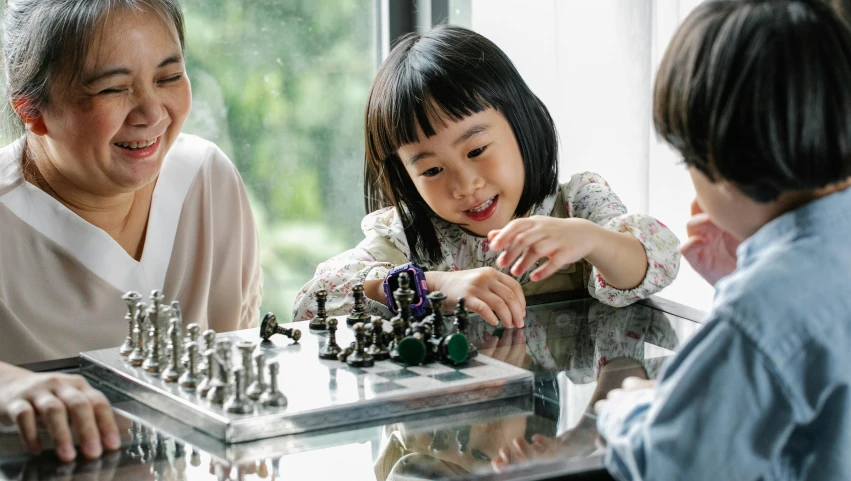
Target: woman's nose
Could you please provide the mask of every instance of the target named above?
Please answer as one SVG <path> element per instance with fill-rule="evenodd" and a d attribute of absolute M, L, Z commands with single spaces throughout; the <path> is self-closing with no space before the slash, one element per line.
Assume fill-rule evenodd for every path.
<path fill-rule="evenodd" d="M 165 110 L 162 100 L 156 94 L 150 90 L 140 91 L 135 98 L 136 104 L 129 114 L 127 119 L 129 124 L 136 126 L 150 126 L 158 124 L 164 118 Z"/>

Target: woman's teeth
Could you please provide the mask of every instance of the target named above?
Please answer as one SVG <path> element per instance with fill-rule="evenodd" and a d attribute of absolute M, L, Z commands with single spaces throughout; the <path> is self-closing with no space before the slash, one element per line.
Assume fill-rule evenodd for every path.
<path fill-rule="evenodd" d="M 139 142 L 135 141 L 131 142 L 118 142 L 113 145 L 115 145 L 123 148 L 134 149 L 144 148 L 154 144 L 158 138 L 154 138 L 149 140 Z"/>
<path fill-rule="evenodd" d="M 481 212 L 485 210 L 489 207 L 490 207 L 493 202 L 495 198 L 491 198 L 479 206 L 475 208 L 471 209 L 469 209 L 469 212 Z"/>

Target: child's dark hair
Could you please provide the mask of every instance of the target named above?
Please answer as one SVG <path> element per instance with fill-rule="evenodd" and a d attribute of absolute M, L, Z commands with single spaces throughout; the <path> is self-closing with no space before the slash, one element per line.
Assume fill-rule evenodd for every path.
<path fill-rule="evenodd" d="M 525 184 L 514 216 L 523 216 L 548 195 L 555 192 L 558 184 L 557 135 L 553 120 L 544 105 L 530 90 L 506 55 L 494 44 L 477 33 L 458 27 L 438 26 L 426 34 L 409 34 L 401 39 L 380 67 L 371 89 L 365 115 L 365 146 L 364 189 L 367 213 L 388 206 L 397 207 L 414 261 L 438 263 L 442 256 L 431 217 L 435 215 L 419 194 L 397 154 L 400 147 L 417 141 L 417 125 L 430 138 L 448 119 L 457 120 L 489 108 L 499 111 L 507 120 L 517 141 L 525 167 Z"/>
<path fill-rule="evenodd" d="M 818 0 L 721 0 L 700 4 L 681 25 L 662 61 L 656 80 L 654 95 L 654 121 L 658 134 L 682 154 L 686 164 L 699 170 L 714 182 L 720 177 L 734 183 L 748 196 L 758 202 L 774 202 L 783 192 L 816 189 L 851 177 L 851 42 L 851 31 L 827 4 Z"/>

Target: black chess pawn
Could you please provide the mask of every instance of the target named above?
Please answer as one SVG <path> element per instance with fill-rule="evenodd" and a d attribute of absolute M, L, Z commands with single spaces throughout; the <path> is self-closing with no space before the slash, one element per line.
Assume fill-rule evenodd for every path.
<path fill-rule="evenodd" d="M 370 318 L 369 314 L 366 311 L 364 288 L 362 284 L 356 284 L 353 288 L 354 305 L 349 315 L 346 319 L 346 322 L 349 327 L 353 327 L 356 323 L 368 323 Z"/>
<path fill-rule="evenodd" d="M 456 330 L 467 338 L 468 342 L 468 346 L 467 359 L 475 357 L 478 353 L 476 346 L 470 341 L 467 332 L 469 325 L 469 315 L 466 309 L 464 298 L 460 298 L 455 308 L 455 317 L 454 326 Z"/>
<path fill-rule="evenodd" d="M 389 347 L 391 359 L 398 362 L 403 362 L 399 355 L 398 346 L 404 338 L 406 327 L 400 315 L 396 315 L 391 319 L 392 335 L 392 339 Z"/>
<path fill-rule="evenodd" d="M 138 303 L 141 298 L 140 294 L 134 291 L 129 291 L 121 298 L 125 301 L 127 308 L 127 312 L 125 315 L 125 320 L 128 324 L 128 335 L 124 342 L 119 349 L 120 355 L 127 357 L 135 350 L 138 337 L 135 335 L 136 319 L 136 310 Z"/>
<path fill-rule="evenodd" d="M 383 326 L 384 320 L 379 316 L 372 316 L 370 327 L 367 333 L 367 339 L 371 341 L 371 343 L 367 349 L 366 352 L 373 357 L 374 360 L 386 360 L 390 358 L 390 354 L 386 342 L 386 338 Z"/>
<path fill-rule="evenodd" d="M 316 292 L 317 310 L 316 314 L 309 324 L 309 328 L 315 330 L 327 330 L 327 314 L 325 306 L 327 299 L 327 291 L 323 289 Z"/>
<path fill-rule="evenodd" d="M 260 326 L 260 336 L 264 341 L 268 341 L 274 334 L 281 334 L 291 339 L 295 342 L 298 342 L 301 337 L 301 330 L 293 328 L 288 328 L 281 326 L 277 323 L 276 316 L 270 312 L 264 316 Z"/>
<path fill-rule="evenodd" d="M 444 319 L 442 309 L 447 297 L 440 291 L 435 291 L 428 294 L 428 298 L 431 308 L 432 313 L 424 318 L 422 322 L 430 322 L 432 325 L 432 331 L 433 335 L 439 338 L 444 336 Z"/>
<path fill-rule="evenodd" d="M 365 350 L 366 332 L 366 328 L 363 323 L 358 323 L 353 326 L 352 327 L 355 334 L 355 345 L 354 350 L 346 359 L 347 364 L 352 367 L 370 367 L 374 365 L 374 358 Z"/>
<path fill-rule="evenodd" d="M 336 359 L 342 362 L 346 362 L 347 358 L 355 351 L 356 343 L 355 341 L 352 341 L 349 346 L 339 352 Z"/>
<path fill-rule="evenodd" d="M 322 359 L 327 359 L 332 360 L 337 359 L 337 355 L 341 352 L 341 348 L 336 341 L 336 333 L 338 321 L 334 317 L 327 320 L 329 335 L 327 344 L 319 352 L 319 357 Z"/>

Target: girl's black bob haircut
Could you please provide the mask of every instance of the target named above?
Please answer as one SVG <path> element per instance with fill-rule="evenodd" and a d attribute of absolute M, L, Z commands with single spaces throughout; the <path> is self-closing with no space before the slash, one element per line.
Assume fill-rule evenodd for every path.
<path fill-rule="evenodd" d="M 442 257 L 432 217 L 436 215 L 420 196 L 397 154 L 400 147 L 417 141 L 417 126 L 430 138 L 448 121 L 456 121 L 489 108 L 495 109 L 505 117 L 518 143 L 525 167 L 525 184 L 514 216 L 524 216 L 547 196 L 555 192 L 558 184 L 557 135 L 553 120 L 544 105 L 531 91 L 506 55 L 495 44 L 478 34 L 464 28 L 442 25 L 424 34 L 409 34 L 401 39 L 380 67 L 370 92 L 365 114 L 365 145 L 364 192 L 367 213 L 390 205 L 396 207 L 403 224 L 413 260 L 423 264 L 437 264 Z"/>
<path fill-rule="evenodd" d="M 695 167 L 714 182 L 721 178 L 733 183 L 752 199 L 762 203 L 774 201 L 784 192 L 816 189 L 848 178 L 851 174 L 851 30 L 827 4 L 818 0 L 721 0 L 700 4 L 687 18 L 677 31 L 661 63 L 654 88 L 654 121 L 657 133 L 682 154 L 687 165 Z"/>

